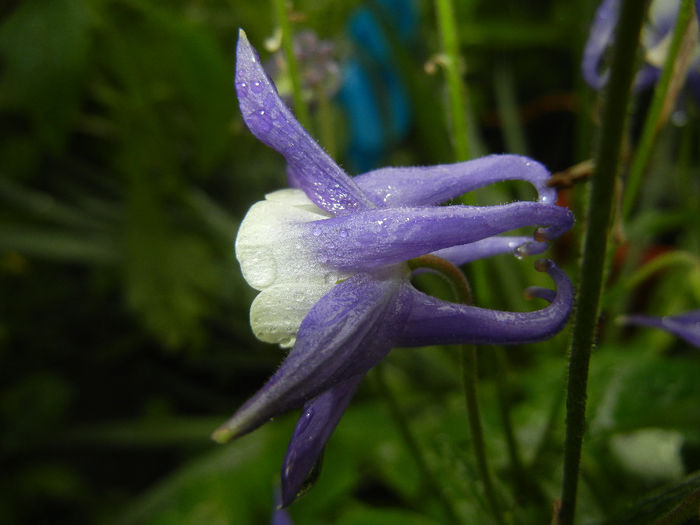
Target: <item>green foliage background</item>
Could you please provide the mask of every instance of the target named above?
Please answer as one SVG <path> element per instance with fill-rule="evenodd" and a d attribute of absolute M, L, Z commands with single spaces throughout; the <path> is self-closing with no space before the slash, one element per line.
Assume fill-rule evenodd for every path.
<path fill-rule="evenodd" d="M 208 441 L 210 432 L 259 386 L 283 358 L 279 350 L 255 341 L 247 323 L 252 292 L 241 278 L 232 250 L 237 227 L 249 205 L 285 184 L 283 159 L 252 138 L 239 117 L 232 82 L 235 40 L 241 26 L 259 51 L 276 26 L 271 3 L 227 0 L 28 0 L 0 6 L 0 428 L 0 523 L 265 523 L 270 519 L 275 482 L 294 419 L 292 413 L 223 448 Z M 700 488 L 700 354 L 666 334 L 645 330 L 624 331 L 612 322 L 618 314 L 634 311 L 662 315 L 697 308 L 700 301 L 698 147 L 700 132 L 697 106 L 686 100 L 684 122 L 667 125 L 660 134 L 639 202 L 625 230 L 627 243 L 618 247 L 604 306 L 599 345 L 592 358 L 588 435 L 585 442 L 579 512 L 583 523 L 648 523 Z M 475 152 L 525 152 L 558 172 L 589 158 L 595 139 L 599 97 L 581 83 L 578 64 L 596 1 L 474 1 L 456 2 Z M 546 343 L 505 349 L 483 348 L 480 391 L 487 447 L 499 495 L 512 523 L 548 523 L 561 480 L 567 332 Z M 372 372 L 331 440 L 318 484 L 290 510 L 295 522 L 304 524 L 443 523 L 445 518 L 400 434 Z M 455 352 L 445 347 L 395 351 L 381 368 L 429 463 L 465 523 L 488 523 L 489 516 L 472 455 Z M 412 101 L 416 121 L 408 139 L 387 153 L 385 164 L 433 164 L 453 161 L 442 75 L 426 73 L 424 66 L 439 50 L 432 2 L 421 2 L 418 46 L 412 51 L 394 49 Z M 476 290 L 485 307 L 536 309 L 520 296 L 526 285 L 549 283 L 527 263 L 500 256 L 488 266 L 489 290 Z M 296 1 L 294 30 L 310 28 L 344 48 L 346 18 L 362 2 Z M 571 234 L 556 243 L 551 254 L 575 280 L 581 222 Z M 479 193 L 479 202 L 505 202 L 522 194 L 519 185 L 505 185 Z M 566 191 L 567 204 L 582 218 L 585 184 Z M 631 145 L 647 100 L 641 95 L 633 109 Z M 661 252 L 671 261 L 647 276 L 644 268 Z M 503 427 L 514 425 L 518 451 L 510 448 Z M 335 109 L 339 140 L 343 138 L 342 113 Z M 440 294 L 438 282 L 420 283 Z"/>

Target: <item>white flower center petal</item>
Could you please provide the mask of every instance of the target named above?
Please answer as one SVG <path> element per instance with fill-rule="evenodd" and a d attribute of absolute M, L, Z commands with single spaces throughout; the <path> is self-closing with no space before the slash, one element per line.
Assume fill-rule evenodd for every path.
<path fill-rule="evenodd" d="M 347 278 L 349 274 L 340 272 L 319 261 L 308 229 L 300 228 L 300 224 L 321 220 L 331 216 L 315 206 L 301 190 L 285 189 L 266 195 L 266 200 L 253 205 L 242 221 L 235 244 L 236 256 L 240 264 L 244 278 L 252 287 L 261 291 L 251 306 L 250 318 L 253 331 L 258 338 L 266 342 L 277 343 L 284 347 L 293 346 L 300 324 L 309 310 L 340 280 Z"/>
<path fill-rule="evenodd" d="M 256 337 L 264 342 L 275 343 L 286 349 L 294 345 L 299 328 L 302 321 L 312 307 L 326 294 L 335 283 L 309 280 L 301 283 L 284 283 L 266 288 L 256 297 L 251 306 L 250 313 L 251 326 Z"/>

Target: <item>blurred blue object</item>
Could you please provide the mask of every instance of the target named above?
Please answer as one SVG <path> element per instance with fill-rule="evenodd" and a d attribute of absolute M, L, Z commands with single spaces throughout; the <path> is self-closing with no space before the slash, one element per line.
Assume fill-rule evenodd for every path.
<path fill-rule="evenodd" d="M 410 98 L 392 54 L 391 38 L 395 39 L 401 46 L 411 46 L 417 32 L 418 18 L 414 3 L 410 0 L 377 0 L 369 7 L 361 7 L 355 11 L 347 26 L 348 37 L 353 46 L 350 58 L 343 66 L 341 84 L 337 98 L 347 117 L 349 133 L 349 145 L 347 153 L 348 169 L 354 172 L 365 172 L 381 165 L 386 153 L 406 136 L 411 126 L 412 116 Z"/>

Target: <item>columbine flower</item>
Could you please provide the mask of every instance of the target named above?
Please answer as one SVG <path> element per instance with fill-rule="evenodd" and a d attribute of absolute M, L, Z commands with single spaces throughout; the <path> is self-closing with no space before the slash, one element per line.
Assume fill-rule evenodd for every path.
<path fill-rule="evenodd" d="M 696 310 L 685 313 L 676 315 L 659 317 L 635 314 L 621 317 L 620 320 L 623 324 L 646 326 L 652 327 L 664 330 L 680 337 L 696 347 L 700 349 L 700 310 Z"/>
<path fill-rule="evenodd" d="M 637 74 L 634 86 L 636 90 L 641 90 L 656 82 L 665 61 L 666 54 L 680 6 L 680 0 L 653 0 L 649 10 L 649 17 L 642 34 L 642 46 L 645 52 L 645 63 Z M 604 0 L 597 9 L 584 51 L 582 63 L 582 72 L 584 80 L 594 89 L 600 89 L 606 84 L 609 73 L 607 69 L 600 70 L 604 55 L 612 40 L 619 16 L 621 0 Z M 700 47 L 697 47 L 688 72 L 687 83 L 700 99 Z M 696 10 L 700 22 L 700 0 L 695 0 Z"/>
<path fill-rule="evenodd" d="M 548 338 L 563 328 L 571 311 L 573 290 L 568 279 L 551 261 L 541 260 L 535 266 L 552 276 L 558 291 L 536 289 L 530 293 L 550 301 L 550 305 L 538 311 L 524 313 L 502 312 L 447 302 L 421 293 L 410 284 L 409 260 L 431 252 L 456 264 L 499 253 L 515 252 L 521 256 L 542 251 L 545 242 L 572 227 L 572 213 L 554 204 L 555 192 L 545 184 L 550 174 L 538 163 L 519 156 L 493 156 L 459 164 L 419 168 L 385 168 L 350 179 L 297 122 L 262 69 L 259 58 L 241 30 L 238 44 L 235 83 L 243 118 L 254 135 L 286 157 L 291 188 L 274 192 L 252 207 L 242 222 L 236 241 L 236 254 L 248 284 L 261 291 L 251 306 L 251 326 L 259 339 L 293 348 L 273 377 L 213 435 L 220 442 L 249 432 L 280 413 L 303 406 L 303 411 L 293 434 L 282 471 L 282 499 L 285 506 L 295 498 L 365 373 L 380 362 L 393 346 L 465 343 L 524 343 Z M 538 190 L 538 202 L 518 202 L 497 206 L 436 205 L 471 190 L 500 180 L 527 180 Z M 540 227 L 533 238 L 495 235 L 532 224 Z"/>

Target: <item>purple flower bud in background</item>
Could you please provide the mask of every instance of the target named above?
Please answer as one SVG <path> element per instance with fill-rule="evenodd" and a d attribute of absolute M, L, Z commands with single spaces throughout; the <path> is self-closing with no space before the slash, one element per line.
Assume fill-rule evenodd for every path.
<path fill-rule="evenodd" d="M 661 317 L 642 315 L 637 314 L 624 316 L 619 319 L 622 324 L 653 327 L 669 332 L 683 339 L 698 348 L 700 348 L 700 310 L 696 310 L 681 314 Z"/>
<path fill-rule="evenodd" d="M 680 7 L 680 0 L 653 0 L 650 5 L 648 18 L 642 33 L 642 45 L 645 60 L 635 79 L 634 89 L 638 91 L 653 85 L 659 79 Z M 605 55 L 612 41 L 620 12 L 620 0 L 603 0 L 596 12 L 582 58 L 582 74 L 584 79 L 592 88 L 599 90 L 607 83 L 608 71 L 605 65 Z M 697 44 L 686 79 L 687 86 L 694 95 L 700 101 L 700 46 Z M 700 21 L 700 0 L 696 0 L 695 7 Z"/>

